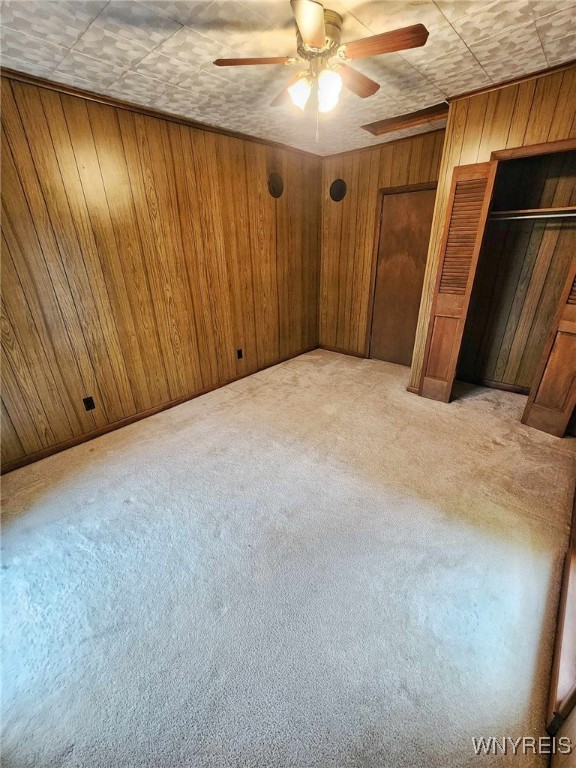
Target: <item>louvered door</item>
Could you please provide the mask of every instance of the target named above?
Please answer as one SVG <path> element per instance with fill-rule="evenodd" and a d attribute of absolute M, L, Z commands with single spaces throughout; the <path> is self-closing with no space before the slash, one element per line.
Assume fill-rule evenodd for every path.
<path fill-rule="evenodd" d="M 442 250 L 431 313 L 420 392 L 422 396 L 445 402 L 449 401 L 456 369 L 468 306 L 493 188 L 497 162 L 488 162 L 480 164 L 456 167 L 453 174 Z"/>
<path fill-rule="evenodd" d="M 576 258 L 575 256 L 561 297 L 557 314 L 530 391 L 530 395 L 522 419 L 523 423 L 554 435 L 561 437 L 565 432 L 572 413 L 576 405 Z"/>

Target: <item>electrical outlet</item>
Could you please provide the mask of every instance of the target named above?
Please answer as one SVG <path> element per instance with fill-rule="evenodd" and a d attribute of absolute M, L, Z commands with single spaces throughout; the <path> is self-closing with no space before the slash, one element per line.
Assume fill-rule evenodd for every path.
<path fill-rule="evenodd" d="M 243 359 L 243 350 L 241 349 L 237 349 L 237 359 L 239 360 Z"/>
<path fill-rule="evenodd" d="M 88 396 L 88 397 L 83 398 L 83 403 L 86 411 L 90 411 L 95 409 L 95 404 L 94 400 L 92 396 Z"/>

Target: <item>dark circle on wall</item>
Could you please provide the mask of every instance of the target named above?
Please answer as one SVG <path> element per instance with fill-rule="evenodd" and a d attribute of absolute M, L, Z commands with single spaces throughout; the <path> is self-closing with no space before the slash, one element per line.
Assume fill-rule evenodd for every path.
<path fill-rule="evenodd" d="M 274 198 L 278 198 L 282 195 L 283 191 L 283 181 L 281 175 L 275 172 L 271 172 L 268 178 L 268 189 L 270 193 Z"/>
<path fill-rule="evenodd" d="M 344 199 L 347 191 L 347 187 L 345 181 L 341 179 L 337 179 L 332 182 L 330 188 L 330 196 L 333 201 L 338 202 Z"/>

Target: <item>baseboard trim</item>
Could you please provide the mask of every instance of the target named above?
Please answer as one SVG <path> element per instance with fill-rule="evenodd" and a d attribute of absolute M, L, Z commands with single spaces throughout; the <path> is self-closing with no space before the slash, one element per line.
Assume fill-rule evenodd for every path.
<path fill-rule="evenodd" d="M 319 344 L 318 348 L 337 353 L 356 357 L 362 359 L 367 359 L 367 355 L 355 352 L 341 348 L 331 346 L 323 344 Z"/>
<path fill-rule="evenodd" d="M 478 380 L 478 385 L 502 390 L 518 394 L 527 395 L 529 394 L 530 388 L 491 380 L 482 378 Z"/>
<path fill-rule="evenodd" d="M 131 424 L 211 392 L 254 374 L 272 367 L 281 363 L 317 349 L 319 345 L 313 345 L 297 352 L 277 359 L 269 364 L 260 367 L 248 373 L 241 374 L 216 385 L 202 389 L 193 393 L 159 405 L 104 426 L 85 434 L 80 435 L 7 463 L 1 467 L 0 474 L 3 475 L 20 468 L 43 459 Z"/>
<path fill-rule="evenodd" d="M 417 387 L 411 386 L 407 386 L 406 389 L 406 391 L 417 395 L 419 394 L 419 390 Z"/>

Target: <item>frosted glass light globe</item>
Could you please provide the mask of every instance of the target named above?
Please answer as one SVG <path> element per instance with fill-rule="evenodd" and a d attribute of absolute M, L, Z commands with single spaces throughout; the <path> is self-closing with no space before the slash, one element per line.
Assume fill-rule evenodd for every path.
<path fill-rule="evenodd" d="M 338 73 L 332 70 L 325 69 L 321 71 L 318 77 L 318 108 L 320 112 L 327 112 L 333 109 L 338 103 L 342 87 L 342 78 Z"/>

